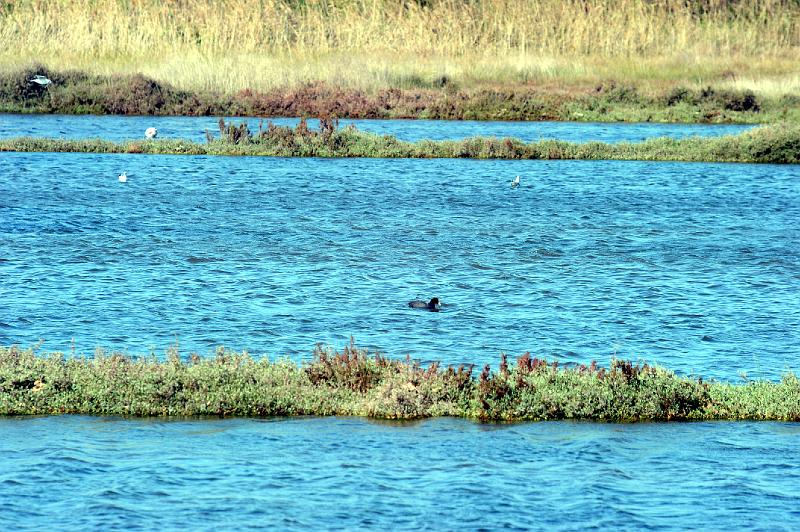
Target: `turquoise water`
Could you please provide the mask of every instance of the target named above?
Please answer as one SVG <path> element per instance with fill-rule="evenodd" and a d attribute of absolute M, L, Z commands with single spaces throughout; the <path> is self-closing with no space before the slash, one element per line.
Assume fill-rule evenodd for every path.
<path fill-rule="evenodd" d="M 800 520 L 800 470 L 797 466 L 800 425 L 773 423 L 710 423 L 621 425 L 559 422 L 497 426 L 443 418 L 400 426 L 350 418 L 259 420 L 158 421 L 68 416 L 22 420 L 0 418 L 0 523 L 5 529 L 134 530 L 234 530 L 256 528 L 296 530 L 425 529 L 439 530 L 552 529 L 796 530 Z"/>
<path fill-rule="evenodd" d="M 545 139 L 557 139 L 578 142 L 592 141 L 613 142 L 627 141 L 635 142 L 650 138 L 664 136 L 679 138 L 694 136 L 719 136 L 739 133 L 753 127 L 745 125 L 709 125 L 634 123 L 621 125 L 616 123 L 532 122 L 455 121 L 429 120 L 343 120 L 339 122 L 341 128 L 353 123 L 359 130 L 385 135 L 389 134 L 405 141 L 457 139 L 475 136 L 513 137 L 526 141 Z M 170 117 L 95 115 L 44 115 L 0 114 L 0 138 L 27 136 L 67 138 L 101 138 L 114 141 L 142 138 L 147 127 L 157 127 L 159 138 L 179 138 L 206 143 L 206 130 L 219 137 L 218 117 Z M 251 131 L 257 131 L 260 119 L 235 117 L 225 119 L 236 124 L 247 122 Z M 271 119 L 275 124 L 295 126 L 299 119 L 277 118 Z M 313 119 L 308 121 L 311 128 L 318 128 L 318 121 Z"/>
<path fill-rule="evenodd" d="M 0 164 L 0 344 L 32 345 L 43 339 L 42 349 L 91 354 L 95 345 L 141 355 L 179 342 L 181 353 L 209 354 L 220 344 L 261 356 L 308 359 L 316 341 L 341 348 L 353 335 L 358 343 L 397 357 L 497 365 L 501 351 L 516 356 L 527 351 L 569 364 L 622 357 L 659 363 L 677 371 L 738 382 L 741 374 L 774 379 L 800 363 L 800 166 L 583 161 L 343 160 L 122 155 L 1 153 Z M 562 529 L 609 528 L 796 529 L 800 521 L 799 425 L 795 423 L 717 423 L 616 425 L 581 423 L 486 425 L 446 418 L 402 425 L 348 418 L 269 420 L 135 420 L 67 416 L 0 420 L 0 529 L 339 529 Z M 0 132 L 47 127 L 52 117 L 0 117 Z M 620 126 L 569 125 L 573 132 L 627 138 L 640 134 Z M 444 302 L 441 313 L 414 311 L 405 302 L 436 296 Z M 107 131 L 123 131 L 127 118 L 103 117 Z M 414 125 L 442 136 L 451 125 L 431 122 Z M 93 124 L 91 117 L 76 119 L 75 130 Z M 508 181 L 519 174 L 523 186 L 512 191 Z M 563 125 L 533 124 L 550 134 Z"/>
<path fill-rule="evenodd" d="M 564 362 L 607 362 L 613 355 L 656 362 L 681 372 L 737 380 L 740 372 L 773 378 L 796 366 L 800 349 L 800 231 L 800 168 L 793 166 L 624 162 L 310 159 L 11 153 L 0 156 L 0 299 L 5 303 L 0 326 L 0 343 L 30 345 L 44 338 L 43 349 L 90 352 L 97 346 L 137 353 L 162 352 L 177 341 L 184 352 L 209 353 L 219 344 L 259 356 L 307 358 L 317 341 L 341 348 L 353 335 L 358 343 L 394 356 L 446 363 L 497 363 L 501 351 L 515 357 L 527 351 Z M 441 313 L 414 312 L 405 302 L 437 296 L 444 302 Z M 512 191 L 508 180 L 519 173 L 523 186 Z M 123 170 L 130 178 L 124 185 L 116 179 Z"/>

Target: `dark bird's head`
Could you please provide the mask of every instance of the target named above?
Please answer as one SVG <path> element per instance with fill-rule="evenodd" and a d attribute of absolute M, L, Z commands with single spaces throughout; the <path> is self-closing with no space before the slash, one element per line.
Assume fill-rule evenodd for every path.
<path fill-rule="evenodd" d="M 408 306 L 412 308 L 429 310 L 430 311 L 439 311 L 441 305 L 438 297 L 434 297 L 428 302 L 421 300 L 415 300 L 408 303 Z"/>

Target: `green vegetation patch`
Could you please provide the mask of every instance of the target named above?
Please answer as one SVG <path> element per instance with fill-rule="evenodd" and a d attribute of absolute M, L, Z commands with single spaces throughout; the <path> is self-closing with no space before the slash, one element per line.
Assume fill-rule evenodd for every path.
<path fill-rule="evenodd" d="M 472 366 L 441 368 L 436 362 L 425 369 L 412 360 L 396 361 L 350 345 L 339 352 L 318 347 L 311 362 L 301 365 L 285 360 L 274 361 L 219 349 L 214 357 L 181 356 L 176 349 L 169 350 L 165 361 L 154 356 L 137 358 L 98 350 L 93 357 L 65 357 L 63 353 L 37 354 L 33 348 L 0 347 L 0 415 L 82 414 L 136 416 L 244 416 L 351 415 L 393 419 L 411 419 L 444 416 L 503 421 L 577 419 L 620 422 L 667 420 L 690 420 L 735 419 L 800 421 L 800 380 L 791 372 L 778 383 L 761 381 L 738 384 L 705 381 L 701 378 L 680 376 L 663 368 L 613 359 L 608 369 L 595 364 L 565 367 L 523 354 L 511 368 L 502 354 L 498 373 L 487 366 L 475 377 Z"/>
<path fill-rule="evenodd" d="M 555 140 L 544 140 L 528 143 L 512 138 L 477 137 L 455 141 L 429 141 L 405 142 L 388 135 L 380 135 L 359 131 L 353 125 L 340 129 L 335 118 L 321 117 L 319 130 L 309 130 L 306 120 L 301 120 L 296 127 L 278 126 L 270 122 L 260 124 L 257 132 L 251 132 L 246 124 L 234 125 L 219 121 L 220 137 L 216 138 L 208 131 L 206 144 L 170 139 L 115 142 L 99 140 L 70 140 L 26 137 L 0 140 L 0 151 L 122 153 L 312 157 L 445 158 L 510 159 L 576 159 L 767 163 L 800 163 L 800 124 L 781 124 L 761 127 L 735 135 L 716 137 L 693 137 L 684 139 L 658 138 L 636 143 L 627 142 L 612 144 L 597 142 L 577 143 Z"/>

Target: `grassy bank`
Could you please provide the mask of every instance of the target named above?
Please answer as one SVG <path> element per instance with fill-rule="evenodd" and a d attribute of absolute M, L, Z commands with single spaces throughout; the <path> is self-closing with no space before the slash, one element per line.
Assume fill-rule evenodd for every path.
<path fill-rule="evenodd" d="M 247 89 L 232 93 L 216 90 L 188 90 L 138 74 L 105 76 L 76 71 L 53 70 L 41 64 L 0 72 L 0 112 L 83 114 L 188 115 L 287 117 L 329 115 L 345 118 L 410 118 L 500 120 L 537 120 L 738 123 L 774 123 L 780 121 L 800 121 L 800 92 L 777 95 L 761 94 L 745 89 L 675 85 L 647 91 L 639 85 L 605 81 L 590 86 L 526 85 L 462 88 L 451 78 L 442 75 L 423 88 L 382 88 L 371 92 L 319 82 L 260 91 Z M 44 87 L 29 81 L 36 75 L 46 75 L 53 83 Z"/>
<path fill-rule="evenodd" d="M 152 357 L 137 358 L 97 351 L 93 357 L 66 357 L 61 353 L 36 354 L 33 349 L 0 346 L 0 415 L 75 414 L 139 416 L 248 416 L 351 415 L 398 419 L 453 416 L 487 420 L 535 420 L 578 419 L 612 421 L 741 419 L 800 421 L 800 382 L 794 374 L 786 374 L 780 382 L 750 382 L 743 384 L 705 382 L 700 378 L 679 376 L 665 369 L 613 359 L 608 369 L 593 364 L 566 368 L 524 354 L 511 366 L 503 355 L 497 373 L 487 366 L 477 375 L 471 367 L 443 368 L 436 364 L 424 369 L 410 360 L 400 361 L 370 354 L 352 345 L 339 352 L 316 348 L 312 362 L 300 366 L 288 361 L 255 360 L 247 354 L 219 350 L 214 358 L 183 357 L 175 350 L 168 351 L 166 361 Z"/>
<path fill-rule="evenodd" d="M 514 159 L 582 159 L 769 163 L 800 163 L 800 126 L 787 124 L 760 127 L 737 135 L 705 138 L 695 137 L 684 139 L 657 138 L 638 143 L 624 143 L 610 144 L 597 142 L 579 143 L 551 140 L 527 143 L 514 139 L 483 138 L 478 137 L 457 141 L 433 141 L 403 142 L 391 136 L 362 132 L 351 126 L 341 129 L 337 128 L 335 120 L 322 118 L 320 130 L 310 130 L 302 119 L 296 127 L 278 126 L 271 123 L 261 124 L 258 132 L 251 132 L 244 123 L 238 126 L 220 121 L 220 137 L 215 138 L 207 131 L 208 142 L 204 144 L 169 139 L 116 142 L 97 140 L 67 140 L 43 138 L 16 138 L 0 140 L 0 151 L 45 152 L 124 153 L 311 157 L 445 158 Z"/>
<path fill-rule="evenodd" d="M 34 59 L 48 66 L 82 70 L 94 75 L 140 74 L 191 92 L 220 91 L 229 95 L 241 90 L 268 91 L 322 81 L 336 87 L 357 88 L 371 93 L 386 88 L 416 89 L 436 86 L 443 78 L 462 88 L 528 85 L 587 87 L 609 80 L 648 91 L 682 84 L 698 90 L 710 85 L 722 90 L 751 90 L 762 96 L 798 93 L 800 81 L 796 66 L 800 57 L 800 4 L 793 0 L 690 0 L 682 2 L 622 0 L 153 0 L 24 0 L 0 3 L 0 65 L 7 69 L 20 68 Z"/>

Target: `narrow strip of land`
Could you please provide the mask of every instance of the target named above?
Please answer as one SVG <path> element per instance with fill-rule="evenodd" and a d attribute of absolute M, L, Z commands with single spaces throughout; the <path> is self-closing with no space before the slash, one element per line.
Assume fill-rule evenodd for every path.
<path fill-rule="evenodd" d="M 394 137 L 359 131 L 352 126 L 340 129 L 330 119 L 322 119 L 320 131 L 309 129 L 303 119 L 295 128 L 268 123 L 266 128 L 260 127 L 258 132 L 250 132 L 246 124 L 236 126 L 220 121 L 221 136 L 215 139 L 209 132 L 206 144 L 177 139 L 139 140 L 116 142 L 95 139 L 73 140 L 25 137 L 0 140 L 0 151 L 45 152 L 122 153 L 304 157 L 422 158 L 529 159 L 627 160 L 761 163 L 800 163 L 800 126 L 793 124 L 780 124 L 761 127 L 735 135 L 678 139 L 662 137 L 635 143 L 606 143 L 596 142 L 578 143 L 555 140 L 544 140 L 528 143 L 513 138 L 475 137 L 462 140 L 405 142 Z"/>
<path fill-rule="evenodd" d="M 491 372 L 488 365 L 476 373 L 472 367 L 441 368 L 437 363 L 425 368 L 410 360 L 392 360 L 351 345 L 339 352 L 317 348 L 312 361 L 301 366 L 287 360 L 253 359 L 249 354 L 219 350 L 213 357 L 183 356 L 173 349 L 162 359 L 96 352 L 93 357 L 65 357 L 63 353 L 37 353 L 33 348 L 0 347 L 0 415 L 80 414 L 138 416 L 244 416 L 352 415 L 394 419 L 411 419 L 445 416 L 504 421 L 578 419 L 621 422 L 668 420 L 800 420 L 800 381 L 794 373 L 785 374 L 780 382 L 756 381 L 734 384 L 678 375 L 666 369 L 614 359 L 607 369 L 594 364 L 566 367 L 524 354 L 511 366 L 502 354 L 498 372 Z"/>

